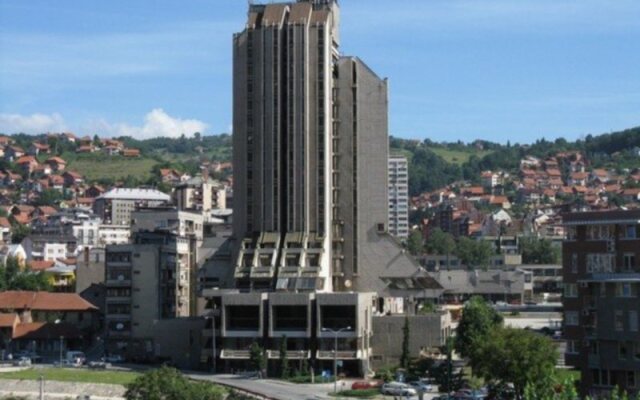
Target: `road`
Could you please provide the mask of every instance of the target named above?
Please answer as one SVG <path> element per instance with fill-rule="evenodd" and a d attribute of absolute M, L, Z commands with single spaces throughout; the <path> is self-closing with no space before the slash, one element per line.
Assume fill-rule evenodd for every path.
<path fill-rule="evenodd" d="M 188 376 L 193 379 L 202 380 L 236 388 L 277 400 L 314 400 L 335 399 L 327 394 L 333 391 L 333 384 L 295 384 L 287 382 L 266 379 L 246 378 L 235 375 L 217 375 L 194 373 L 189 373 Z M 338 382 L 338 391 L 350 389 L 352 381 Z M 429 393 L 424 396 L 423 400 L 430 400 L 439 393 Z M 417 396 L 409 398 L 409 400 L 418 400 Z M 385 398 L 391 399 L 392 395 Z"/>

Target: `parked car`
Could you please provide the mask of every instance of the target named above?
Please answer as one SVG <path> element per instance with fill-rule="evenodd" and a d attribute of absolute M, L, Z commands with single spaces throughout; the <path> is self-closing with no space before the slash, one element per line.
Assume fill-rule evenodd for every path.
<path fill-rule="evenodd" d="M 416 389 L 409 385 L 404 383 L 398 382 L 388 382 L 383 385 L 381 389 L 382 394 L 388 395 L 399 396 L 413 396 L 417 395 Z"/>
<path fill-rule="evenodd" d="M 383 381 L 379 380 L 367 380 L 365 381 L 357 381 L 352 384 L 351 389 L 354 390 L 361 390 L 375 388 L 380 387 L 383 385 Z"/>
<path fill-rule="evenodd" d="M 16 366 L 28 366 L 32 365 L 32 362 L 30 358 L 29 357 L 21 356 L 22 357 L 15 358 L 13 361 L 13 365 Z"/>
<path fill-rule="evenodd" d="M 121 363 L 125 361 L 123 356 L 119 355 L 109 355 L 111 356 L 103 357 L 102 360 L 109 363 Z"/>
<path fill-rule="evenodd" d="M 416 389 L 419 392 L 430 392 L 433 390 L 433 386 L 423 381 L 411 381 L 413 382 L 409 382 L 409 385 Z"/>

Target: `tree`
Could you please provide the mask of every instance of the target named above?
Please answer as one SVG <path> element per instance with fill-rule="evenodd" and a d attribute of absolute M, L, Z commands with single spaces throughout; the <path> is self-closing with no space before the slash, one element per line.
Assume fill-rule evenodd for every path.
<path fill-rule="evenodd" d="M 516 399 L 524 399 L 525 388 L 530 387 L 530 391 L 536 391 L 541 392 L 548 388 L 554 377 L 557 358 L 557 351 L 550 339 L 539 334 L 530 331 L 498 326 L 491 330 L 489 334 L 484 335 L 483 340 L 473 343 L 476 347 L 470 360 L 474 373 L 488 381 L 493 381 L 499 383 L 513 383 Z"/>
<path fill-rule="evenodd" d="M 462 264 L 466 265 L 468 268 L 483 267 L 487 267 L 493 252 L 490 244 L 484 241 L 478 241 L 465 237 L 461 237 L 458 241 L 456 248 L 456 253 Z"/>
<path fill-rule="evenodd" d="M 559 262 L 559 258 L 558 247 L 554 247 L 551 241 L 547 239 L 541 239 L 533 237 L 521 238 L 519 245 L 522 256 L 523 263 L 530 264 L 554 264 Z"/>
<path fill-rule="evenodd" d="M 31 228 L 26 225 L 18 223 L 14 223 L 11 228 L 11 240 L 13 244 L 17 244 L 21 243 L 23 239 L 31 233 Z"/>
<path fill-rule="evenodd" d="M 53 189 L 44 189 L 39 195 L 37 199 L 35 200 L 34 205 L 37 206 L 52 206 L 56 205 L 63 199 L 63 195 L 60 191 Z"/>
<path fill-rule="evenodd" d="M 224 390 L 218 386 L 207 383 L 194 382 L 190 381 L 186 378 L 176 369 L 163 366 L 163 367 L 149 371 L 138 377 L 131 383 L 127 384 L 125 396 L 126 400 L 221 400 L 224 396 Z"/>
<path fill-rule="evenodd" d="M 415 230 L 411 232 L 407 241 L 407 248 L 410 254 L 414 255 L 418 255 L 422 250 L 423 245 L 422 244 L 422 236 L 419 230 Z"/>
<path fill-rule="evenodd" d="M 409 319 L 406 315 L 403 328 L 402 351 L 400 358 L 400 367 L 406 369 L 409 367 L 410 361 L 410 348 L 409 350 L 410 332 Z"/>
<path fill-rule="evenodd" d="M 251 345 L 249 351 L 249 366 L 253 369 L 261 373 L 265 368 L 266 366 L 266 361 L 264 355 L 264 351 L 262 347 L 258 343 L 254 341 Z"/>
<path fill-rule="evenodd" d="M 290 371 L 289 364 L 287 356 L 287 339 L 286 335 L 282 335 L 280 342 L 279 353 L 280 375 L 281 379 L 288 379 L 290 376 Z"/>
<path fill-rule="evenodd" d="M 489 332 L 497 326 L 501 325 L 503 321 L 502 316 L 492 308 L 480 297 L 474 296 L 466 302 L 456 331 L 455 350 L 463 357 L 470 358 L 473 354 L 479 343 L 483 341 Z"/>
<path fill-rule="evenodd" d="M 444 255 L 449 255 L 453 253 L 455 249 L 456 245 L 455 241 L 452 235 L 443 231 L 439 228 L 435 228 L 430 232 L 429 237 L 425 245 L 426 249 L 429 254 Z"/>
<path fill-rule="evenodd" d="M 13 257 L 8 257 L 6 262 L 4 265 L 0 265 L 0 291 L 7 290 L 43 291 L 48 291 L 52 289 L 52 285 L 46 275 L 42 272 L 36 272 L 31 270 L 28 266 L 23 269 L 17 260 Z"/>

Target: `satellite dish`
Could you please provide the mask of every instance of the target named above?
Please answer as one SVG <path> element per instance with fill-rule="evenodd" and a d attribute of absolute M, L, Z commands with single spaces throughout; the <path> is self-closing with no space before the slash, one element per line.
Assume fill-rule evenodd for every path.
<path fill-rule="evenodd" d="M 118 330 L 122 330 L 124 327 L 125 326 L 121 323 L 119 323 L 116 325 L 116 329 Z"/>
<path fill-rule="evenodd" d="M 118 275 L 118 279 L 119 281 L 123 281 L 124 279 L 124 275 L 120 274 L 122 275 Z"/>
<path fill-rule="evenodd" d="M 352 285 L 352 284 L 351 280 L 347 279 L 348 280 L 345 280 L 344 284 L 346 288 L 350 288 Z"/>

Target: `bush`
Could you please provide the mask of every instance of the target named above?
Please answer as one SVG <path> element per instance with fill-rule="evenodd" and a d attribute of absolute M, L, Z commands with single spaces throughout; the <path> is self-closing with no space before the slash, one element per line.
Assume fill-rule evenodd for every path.
<path fill-rule="evenodd" d="M 218 386 L 206 383 L 194 382 L 190 381 L 186 378 L 176 369 L 162 366 L 161 368 L 149 371 L 135 379 L 132 383 L 126 385 L 127 390 L 124 397 L 128 400 L 222 400 L 226 391 Z"/>
<path fill-rule="evenodd" d="M 370 389 L 347 390 L 336 392 L 338 393 L 330 393 L 329 396 L 342 397 L 366 398 L 372 398 L 380 394 L 380 390 L 376 388 Z"/>

